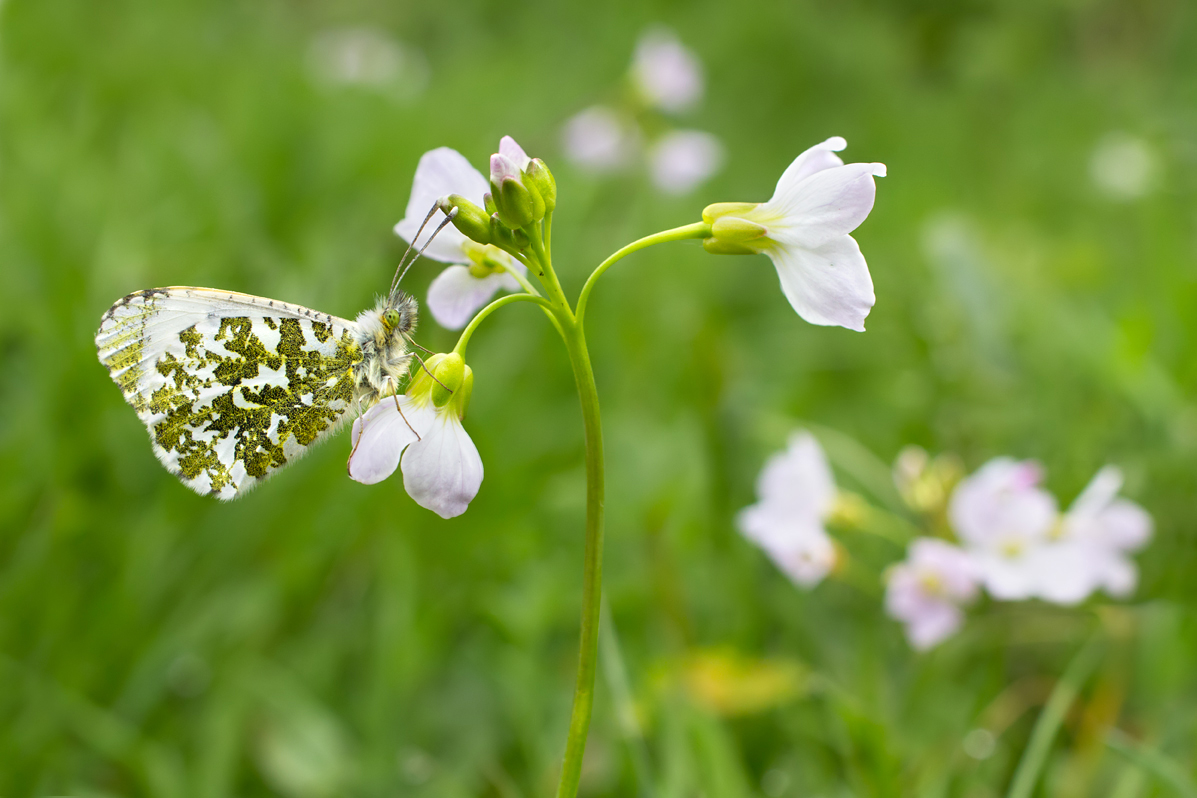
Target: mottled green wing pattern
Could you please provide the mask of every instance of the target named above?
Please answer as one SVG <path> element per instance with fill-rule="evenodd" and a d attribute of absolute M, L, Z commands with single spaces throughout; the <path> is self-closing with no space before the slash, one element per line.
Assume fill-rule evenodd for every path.
<path fill-rule="evenodd" d="M 363 360 L 353 322 L 273 300 L 204 288 L 176 287 L 142 291 L 121 299 L 104 314 L 96 339 L 99 358 L 147 427 L 155 453 L 164 466 L 195 491 L 225 500 L 236 498 L 258 482 L 304 454 L 309 447 L 336 429 L 353 403 L 355 366 Z"/>

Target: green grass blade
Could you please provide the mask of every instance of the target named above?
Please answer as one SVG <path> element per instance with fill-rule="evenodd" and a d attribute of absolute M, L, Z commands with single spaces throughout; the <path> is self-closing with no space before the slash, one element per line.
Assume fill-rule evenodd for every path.
<path fill-rule="evenodd" d="M 1009 798 L 1030 798 L 1036 783 L 1046 761 L 1056 734 L 1065 717 L 1075 700 L 1081 686 L 1098 663 L 1101 646 L 1097 640 L 1090 640 L 1074 658 L 1053 690 L 1034 727 L 1031 738 L 1019 764 L 1007 796 Z"/>
<path fill-rule="evenodd" d="M 1120 730 L 1112 728 L 1107 734 L 1105 741 L 1108 747 L 1125 757 L 1132 763 L 1172 789 L 1175 794 L 1187 798 L 1197 798 L 1197 788 L 1182 766 L 1153 747 L 1137 742 Z"/>

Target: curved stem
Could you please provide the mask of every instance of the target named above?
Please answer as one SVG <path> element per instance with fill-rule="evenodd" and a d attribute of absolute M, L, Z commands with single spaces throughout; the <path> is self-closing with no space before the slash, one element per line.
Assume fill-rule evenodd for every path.
<path fill-rule="evenodd" d="M 630 243 L 611 255 L 599 265 L 587 280 L 579 296 L 576 311 L 576 316 L 580 323 L 584 316 L 590 293 L 598 279 L 609 267 L 627 255 L 655 244 L 690 239 L 708 238 L 711 233 L 711 226 L 704 222 L 700 222 L 659 232 Z"/>
<path fill-rule="evenodd" d="M 562 332 L 579 392 L 585 432 L 587 489 L 583 586 L 579 659 L 574 700 L 557 798 L 576 798 L 587 736 L 593 706 L 600 623 L 603 533 L 605 506 L 604 454 L 597 389 L 582 327 L 578 320 L 562 318 Z"/>
<path fill-rule="evenodd" d="M 459 336 L 459 340 L 452 351 L 464 356 L 466 348 L 473 333 L 483 320 L 496 310 L 505 305 L 523 301 L 536 303 L 547 310 L 552 318 L 553 306 L 543 297 L 521 293 L 507 295 L 495 300 L 480 310 L 473 318 Z"/>
<path fill-rule="evenodd" d="M 526 275 L 520 273 L 514 269 L 506 269 L 506 272 L 513 277 L 528 294 L 539 297 L 541 295 L 539 291 L 528 279 Z M 520 262 L 527 266 L 521 257 Z"/>

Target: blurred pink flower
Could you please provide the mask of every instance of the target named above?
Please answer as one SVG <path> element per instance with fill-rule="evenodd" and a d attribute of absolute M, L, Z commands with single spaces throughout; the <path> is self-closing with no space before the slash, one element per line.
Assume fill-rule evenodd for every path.
<path fill-rule="evenodd" d="M 567 158 L 578 167 L 593 172 L 607 172 L 626 166 L 632 159 L 639 147 L 637 131 L 633 126 L 627 123 L 612 109 L 602 106 L 593 106 L 580 112 L 567 121 L 562 132 L 562 147 Z"/>
<path fill-rule="evenodd" d="M 886 607 L 889 615 L 905 623 L 906 636 L 914 648 L 922 650 L 935 646 L 955 632 L 963 622 L 964 615 L 960 607 L 974 599 L 977 592 L 977 572 L 975 564 L 967 552 L 943 541 L 929 538 L 919 538 L 910 545 L 907 560 L 892 567 L 889 573 L 886 597 Z"/>
<path fill-rule="evenodd" d="M 715 136 L 706 132 L 690 130 L 676 130 L 665 134 L 652 145 L 648 154 L 649 171 L 655 185 L 664 192 L 676 195 L 687 193 L 717 173 L 723 164 L 725 152 L 722 142 Z"/>
<path fill-rule="evenodd" d="M 825 521 L 833 509 L 837 493 L 832 474 L 823 451 L 815 438 L 806 431 L 791 434 L 787 449 L 768 460 L 757 481 L 758 502 L 742 510 L 737 517 L 737 525 L 744 536 L 758 545 L 791 580 L 804 587 L 812 587 L 824 578 L 834 565 L 836 556 L 834 546 L 824 527 Z"/>
<path fill-rule="evenodd" d="M 1035 597 L 1041 593 L 1042 570 L 1039 555 L 1049 540 L 1058 516 L 1055 498 L 1039 487 L 1043 469 L 1036 463 L 1003 457 L 992 460 L 957 486 L 949 502 L 948 513 L 957 534 L 977 565 L 980 580 L 991 595 L 1000 600 L 1017 600 Z"/>
<path fill-rule="evenodd" d="M 669 112 L 680 112 L 696 104 L 703 94 L 704 83 L 701 63 L 693 53 L 685 47 L 670 29 L 662 27 L 648 29 L 641 37 L 635 51 L 631 68 L 632 81 L 640 95 L 648 104 Z"/>

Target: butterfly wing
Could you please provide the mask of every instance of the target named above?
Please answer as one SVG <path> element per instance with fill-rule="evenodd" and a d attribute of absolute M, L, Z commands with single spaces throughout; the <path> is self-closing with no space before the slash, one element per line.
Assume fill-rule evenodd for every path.
<path fill-rule="evenodd" d="M 173 287 L 136 292 L 120 300 L 104 314 L 96 339 L 99 358 L 147 427 L 155 454 L 167 469 L 195 491 L 227 500 L 237 497 L 264 478 L 303 455 L 309 447 L 336 429 L 353 403 L 356 366 L 364 359 L 354 322 L 274 300 L 232 292 L 192 287 Z"/>

